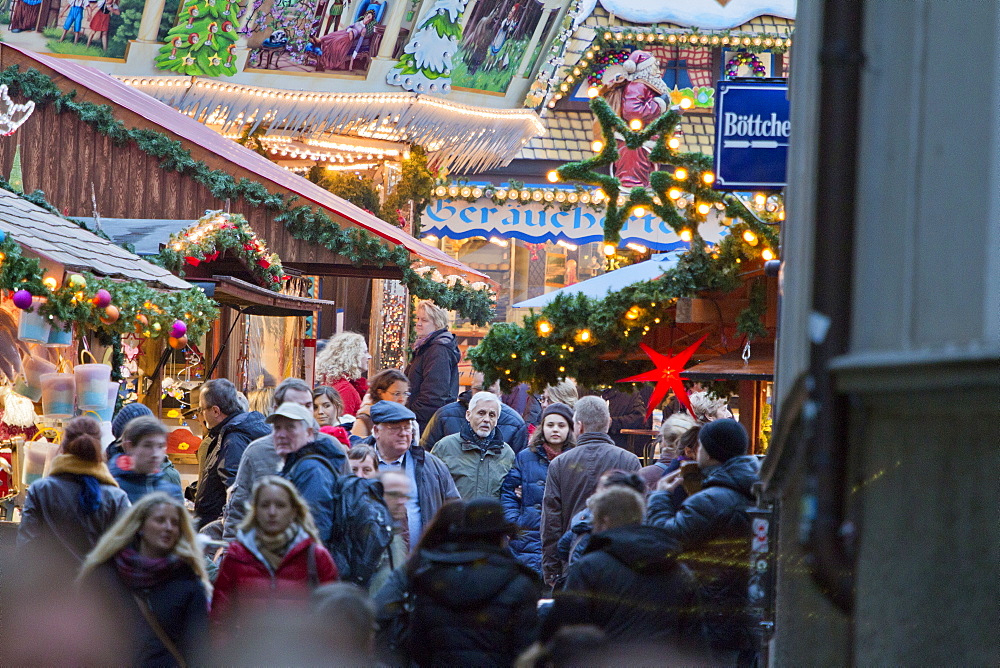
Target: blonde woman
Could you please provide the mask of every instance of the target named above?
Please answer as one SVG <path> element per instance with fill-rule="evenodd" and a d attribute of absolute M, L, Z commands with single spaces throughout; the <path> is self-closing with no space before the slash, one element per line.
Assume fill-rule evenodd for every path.
<path fill-rule="evenodd" d="M 689 398 L 696 417 L 699 424 L 703 425 L 718 419 L 733 419 L 733 413 L 729 410 L 727 399 L 714 396 L 707 392 L 703 391 L 691 394 Z"/>
<path fill-rule="evenodd" d="M 438 409 L 457 400 L 459 385 L 458 363 L 461 357 L 454 334 L 448 331 L 448 320 L 447 311 L 439 307 L 429 300 L 423 300 L 417 305 L 415 327 L 418 337 L 413 346 L 413 357 L 406 371 L 409 382 L 410 397 L 405 405 L 416 414 L 420 432 L 424 431 L 431 418 Z"/>
<path fill-rule="evenodd" d="M 213 628 L 219 633 L 231 634 L 248 616 L 269 614 L 274 611 L 307 614 L 311 590 L 320 585 L 337 579 L 338 571 L 330 554 L 323 546 L 308 506 L 291 482 L 278 476 L 266 476 L 255 483 L 246 515 L 240 525 L 240 529 L 222 561 L 216 581 L 211 613 Z"/>
<path fill-rule="evenodd" d="M 342 332 L 330 338 L 316 359 L 316 385 L 329 386 L 337 391 L 343 401 L 343 413 L 353 417 L 361 406 L 362 398 L 368 390 L 366 378 L 370 356 L 367 343 L 362 335 L 352 332 Z"/>
<path fill-rule="evenodd" d="M 110 608 L 110 617 L 124 625 L 123 637 L 131 644 L 129 657 L 122 657 L 122 662 L 132 665 L 185 666 L 200 656 L 208 620 L 208 597 L 211 590 L 201 551 L 197 544 L 191 518 L 180 502 L 162 492 L 154 492 L 143 497 L 109 529 L 87 557 L 78 579 L 91 596 L 104 597 Z"/>
<path fill-rule="evenodd" d="M 541 402 L 543 408 L 556 403 L 561 403 L 573 409 L 579 397 L 577 386 L 575 382 L 571 379 L 565 379 L 564 381 L 555 385 L 548 385 L 542 393 Z"/>

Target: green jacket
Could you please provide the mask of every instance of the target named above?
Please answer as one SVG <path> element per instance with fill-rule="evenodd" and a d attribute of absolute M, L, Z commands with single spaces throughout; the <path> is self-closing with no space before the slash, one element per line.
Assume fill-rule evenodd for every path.
<path fill-rule="evenodd" d="M 495 429 L 486 446 L 482 448 L 472 440 L 470 429 L 467 423 L 461 432 L 447 436 L 435 444 L 430 453 L 441 459 L 450 471 L 462 499 L 467 500 L 479 497 L 492 497 L 499 500 L 502 481 L 515 462 L 515 454 L 509 445 L 503 442 L 499 432 Z"/>

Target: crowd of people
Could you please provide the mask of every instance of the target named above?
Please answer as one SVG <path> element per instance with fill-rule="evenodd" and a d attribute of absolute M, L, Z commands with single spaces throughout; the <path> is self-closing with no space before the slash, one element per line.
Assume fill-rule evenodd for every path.
<path fill-rule="evenodd" d="M 477 379 L 470 390 L 459 395 L 457 346 L 442 309 L 423 301 L 417 311 L 417 341 L 407 370 L 385 369 L 365 379 L 370 357 L 362 336 L 345 332 L 331 338 L 317 358 L 317 386 L 289 377 L 276 386 L 269 415 L 251 410 L 231 381 L 210 379 L 198 391 L 197 414 L 206 431 L 198 451 L 199 479 L 182 494 L 179 476 L 166 457 L 167 428 L 140 403 L 123 406 L 112 423 L 115 442 L 102 449 L 100 424 L 84 415 L 68 421 L 51 474 L 29 487 L 17 541 L 18 565 L 47 570 L 46 585 L 68 595 L 59 604 L 98 631 L 61 640 L 89 644 L 72 656 L 141 665 L 330 663 L 336 665 L 568 665 L 655 657 L 658 663 L 754 666 L 759 640 L 756 621 L 747 607 L 751 488 L 757 477 L 758 460 L 748 454 L 748 435 L 724 404 L 703 392 L 691 395 L 695 415 L 677 412 L 662 422 L 659 461 L 648 467 L 613 439 L 612 401 L 597 395 L 581 396 L 571 380 L 549 387 L 531 403 L 512 392 L 513 406 Z M 38 641 L 34 656 L 58 662 L 62 644 L 25 633 L 22 648 Z"/>

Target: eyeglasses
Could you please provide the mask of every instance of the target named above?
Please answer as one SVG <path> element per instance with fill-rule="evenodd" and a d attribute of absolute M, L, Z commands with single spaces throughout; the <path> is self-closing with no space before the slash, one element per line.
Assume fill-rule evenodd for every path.
<path fill-rule="evenodd" d="M 395 433 L 400 433 L 412 431 L 412 425 L 408 422 L 403 422 L 401 423 L 381 423 L 380 426 L 386 430 Z"/>
<path fill-rule="evenodd" d="M 388 397 L 399 398 L 407 398 L 411 396 L 411 394 L 408 390 L 404 392 L 392 392 L 386 393 Z"/>

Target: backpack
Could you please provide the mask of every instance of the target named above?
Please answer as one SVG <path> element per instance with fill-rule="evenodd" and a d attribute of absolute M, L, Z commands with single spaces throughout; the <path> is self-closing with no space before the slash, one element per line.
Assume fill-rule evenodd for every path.
<path fill-rule="evenodd" d="M 340 580 L 354 583 L 367 588 L 393 538 L 393 522 L 389 511 L 384 501 L 382 484 L 378 481 L 340 474 L 326 458 L 315 455 L 307 455 L 299 462 L 311 459 L 324 463 L 335 476 L 333 494 L 333 510 L 331 535 L 326 545 L 338 568 Z"/>

